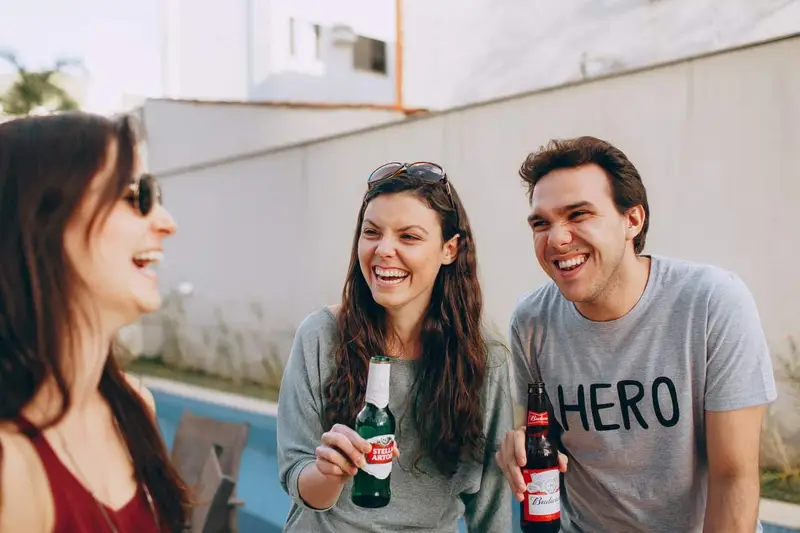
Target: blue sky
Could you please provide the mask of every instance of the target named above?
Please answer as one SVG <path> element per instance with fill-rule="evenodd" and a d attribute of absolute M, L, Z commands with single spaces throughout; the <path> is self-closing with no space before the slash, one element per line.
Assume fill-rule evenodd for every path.
<path fill-rule="evenodd" d="M 162 0 L 26 0 L 19 2 L 0 0 L 0 48 L 15 50 L 24 64 L 31 67 L 51 65 L 58 57 L 79 57 L 84 59 L 91 78 L 86 108 L 107 112 L 119 105 L 122 94 L 159 96 L 161 86 L 159 24 L 158 14 Z M 0 62 L 0 72 L 9 72 L 5 62 Z"/>

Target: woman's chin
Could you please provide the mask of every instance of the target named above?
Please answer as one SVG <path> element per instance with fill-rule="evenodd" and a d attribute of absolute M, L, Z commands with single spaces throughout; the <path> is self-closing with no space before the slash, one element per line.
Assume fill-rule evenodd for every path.
<path fill-rule="evenodd" d="M 140 315 L 152 313 L 160 309 L 163 301 L 161 294 L 157 291 L 153 291 L 152 293 L 146 294 L 138 294 L 136 297 L 136 307 Z"/>

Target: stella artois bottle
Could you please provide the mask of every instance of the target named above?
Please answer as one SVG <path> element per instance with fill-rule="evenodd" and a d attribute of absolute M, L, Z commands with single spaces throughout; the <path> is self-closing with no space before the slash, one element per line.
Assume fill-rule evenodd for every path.
<path fill-rule="evenodd" d="M 353 482 L 351 497 L 353 503 L 359 507 L 370 508 L 384 507 L 390 502 L 391 496 L 390 478 L 395 444 L 395 417 L 388 407 L 390 378 L 390 358 L 383 356 L 371 357 L 364 408 L 357 415 L 354 430 L 372 445 L 372 449 L 366 456 L 366 464 L 358 470 Z"/>

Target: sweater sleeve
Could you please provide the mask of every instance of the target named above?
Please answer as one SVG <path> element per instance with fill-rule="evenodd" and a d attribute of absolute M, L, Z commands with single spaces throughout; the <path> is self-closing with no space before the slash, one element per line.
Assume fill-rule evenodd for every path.
<path fill-rule="evenodd" d="M 486 444 L 481 475 L 480 489 L 474 494 L 461 494 L 465 505 L 465 522 L 470 533 L 482 533 L 507 532 L 511 530 L 512 520 L 512 498 L 510 488 L 501 469 L 495 459 L 495 454 L 507 431 L 513 430 L 513 410 L 508 350 L 501 343 L 497 342 L 490 345 L 491 353 L 484 394 L 484 417 Z"/>
<path fill-rule="evenodd" d="M 300 495 L 298 482 L 301 471 L 307 466 L 316 461 L 315 452 L 324 431 L 323 424 L 323 405 L 321 380 L 319 371 L 320 351 L 320 335 L 326 316 L 319 312 L 308 317 L 301 323 L 295 335 L 292 348 L 283 373 L 279 394 L 277 424 L 277 448 L 279 479 L 283 489 L 298 506 L 314 511 L 324 511 L 329 509 L 317 509 L 307 505 Z"/>

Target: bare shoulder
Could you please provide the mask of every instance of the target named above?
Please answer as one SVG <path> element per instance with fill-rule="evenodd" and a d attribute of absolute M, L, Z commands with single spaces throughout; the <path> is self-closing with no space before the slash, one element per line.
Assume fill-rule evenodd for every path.
<path fill-rule="evenodd" d="M 48 531 L 52 529 L 54 519 L 53 504 L 45 471 L 30 442 L 11 425 L 1 425 L 0 430 L 0 447 L 2 454 L 0 461 L 0 533 L 9 533 L 23 531 L 35 533 Z"/>
<path fill-rule="evenodd" d="M 155 413 L 156 409 L 155 401 L 152 393 L 144 384 L 141 377 L 126 373 L 125 372 L 125 377 L 129 385 L 137 392 L 138 392 L 144 402 L 148 407 L 152 413 Z"/>

